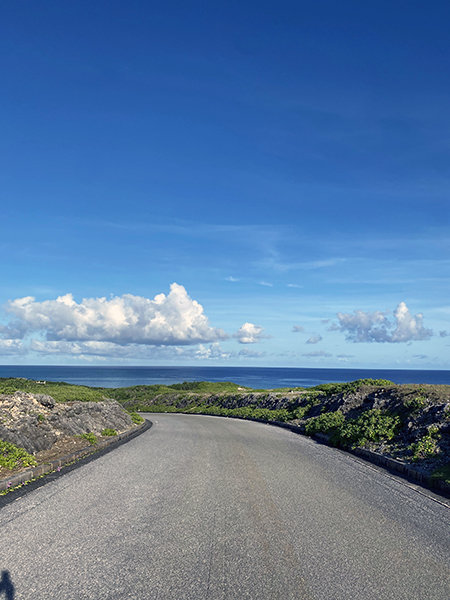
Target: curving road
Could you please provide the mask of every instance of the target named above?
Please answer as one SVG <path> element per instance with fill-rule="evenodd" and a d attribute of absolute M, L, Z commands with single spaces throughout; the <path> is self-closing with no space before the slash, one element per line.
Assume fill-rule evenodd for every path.
<path fill-rule="evenodd" d="M 117 449 L 29 493 L 0 509 L 0 569 L 6 572 L 0 582 L 0 598 L 44 600 L 104 599 L 219 600 L 223 599 L 408 600 L 449 600 L 450 588 L 448 572 L 449 546 L 449 509 L 428 495 L 417 491 L 350 456 L 290 432 L 262 424 L 214 417 L 166 414 L 150 416 L 154 428 Z"/>

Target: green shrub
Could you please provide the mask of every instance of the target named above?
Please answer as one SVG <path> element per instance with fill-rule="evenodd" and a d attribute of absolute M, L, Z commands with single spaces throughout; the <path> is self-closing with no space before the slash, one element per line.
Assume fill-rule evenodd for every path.
<path fill-rule="evenodd" d="M 401 423 L 399 417 L 390 414 L 379 409 L 372 409 L 366 411 L 357 418 L 348 421 L 340 428 L 334 440 L 346 445 L 363 446 L 370 442 L 376 442 L 393 439 Z"/>
<path fill-rule="evenodd" d="M 329 396 L 340 393 L 348 393 L 357 390 L 363 386 L 369 386 L 386 387 L 394 385 L 392 381 L 381 379 L 377 379 L 365 378 L 349 382 L 322 384 L 309 388 L 313 391 L 321 391 L 327 396 Z"/>
<path fill-rule="evenodd" d="M 101 435 L 104 436 L 115 436 L 117 435 L 117 431 L 114 429 L 110 428 L 106 428 L 102 430 Z"/>
<path fill-rule="evenodd" d="M 131 419 L 134 424 L 141 424 L 144 422 L 144 418 L 137 413 L 135 412 L 131 412 L 130 415 Z"/>
<path fill-rule="evenodd" d="M 420 395 L 413 398 L 409 398 L 405 399 L 403 403 L 406 408 L 411 412 L 413 412 L 417 411 L 426 407 L 428 403 L 427 398 L 424 396 Z"/>
<path fill-rule="evenodd" d="M 308 420 L 305 425 L 305 431 L 309 436 L 320 432 L 325 433 L 329 433 L 339 428 L 344 422 L 344 414 L 339 410 L 336 411 L 325 413 L 316 417 L 314 417 Z"/>
<path fill-rule="evenodd" d="M 301 406 L 294 409 L 293 408 L 292 415 L 292 419 L 303 419 L 310 411 L 312 407 L 312 405 L 309 405 L 305 406 Z"/>
<path fill-rule="evenodd" d="M 431 425 L 428 429 L 427 433 L 420 439 L 416 442 L 410 445 L 409 448 L 412 454 L 412 460 L 416 461 L 436 456 L 439 452 L 438 440 L 441 438 L 438 427 Z"/>
<path fill-rule="evenodd" d="M 86 440 L 92 445 L 96 445 L 97 443 L 97 438 L 95 434 L 91 432 L 88 432 L 81 434 L 79 437 Z"/>
<path fill-rule="evenodd" d="M 18 468 L 33 466 L 37 465 L 35 458 L 24 449 L 6 441 L 0 440 L 0 466 L 10 470 Z"/>

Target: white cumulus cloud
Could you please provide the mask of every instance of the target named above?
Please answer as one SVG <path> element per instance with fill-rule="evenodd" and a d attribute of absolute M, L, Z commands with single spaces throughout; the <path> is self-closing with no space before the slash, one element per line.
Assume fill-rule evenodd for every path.
<path fill-rule="evenodd" d="M 259 326 L 252 323 L 246 322 L 240 328 L 235 336 L 238 339 L 239 343 L 245 344 L 249 344 L 258 342 L 263 336 L 263 327 Z"/>
<path fill-rule="evenodd" d="M 3 336 L 14 331 L 17 338 L 37 332 L 42 333 L 47 341 L 112 343 L 117 345 L 140 344 L 161 346 L 186 345 L 217 341 L 227 337 L 223 330 L 211 327 L 200 303 L 190 298 L 183 286 L 173 282 L 169 294 L 158 294 L 153 299 L 127 294 L 109 299 L 103 298 L 85 298 L 78 304 L 70 293 L 55 299 L 38 302 L 31 296 L 10 301 L 5 308 L 15 319 L 7 326 L 2 328 Z"/>
<path fill-rule="evenodd" d="M 433 334 L 432 330 L 425 328 L 423 324 L 423 314 L 412 315 L 404 301 L 400 302 L 393 314 L 393 318 L 381 311 L 367 312 L 356 310 L 352 313 L 337 313 L 338 323 L 333 325 L 330 329 L 344 331 L 347 340 L 355 342 L 379 342 L 398 343 L 429 339 Z"/>

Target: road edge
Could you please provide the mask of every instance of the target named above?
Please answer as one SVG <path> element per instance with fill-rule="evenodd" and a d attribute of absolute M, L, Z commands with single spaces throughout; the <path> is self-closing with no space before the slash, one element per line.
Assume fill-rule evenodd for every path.
<path fill-rule="evenodd" d="M 268 421 L 256 418 L 245 418 L 237 416 L 209 415 L 205 414 L 204 416 L 214 416 L 219 418 L 243 420 L 244 421 L 252 421 L 285 429 L 289 430 L 298 435 L 314 440 L 319 443 L 340 451 L 346 454 L 352 455 L 365 462 L 373 464 L 397 476 L 401 477 L 405 484 L 415 482 L 426 490 L 440 495 L 450 500 L 450 486 L 442 481 L 434 479 L 418 471 L 406 463 L 363 448 L 344 448 L 338 447 L 330 443 L 329 436 L 322 433 L 318 433 L 311 436 L 306 435 L 300 427 L 289 423 L 276 421 Z M 170 413 L 160 413 L 163 414 L 173 414 L 200 415 L 203 413 L 176 413 L 171 411 Z M 159 414 L 157 413 L 145 413 L 148 414 Z"/>
<path fill-rule="evenodd" d="M 407 463 L 391 458 L 370 450 L 362 448 L 341 448 L 330 443 L 330 438 L 326 434 L 318 433 L 311 436 L 306 436 L 302 430 L 297 426 L 282 422 L 264 422 L 278 427 L 290 430 L 297 434 L 309 437 L 320 443 L 354 456 L 365 461 L 381 467 L 389 472 L 399 476 L 408 481 L 413 481 L 418 483 L 424 488 L 433 492 L 438 493 L 446 498 L 450 499 L 450 486 L 443 481 L 434 479 L 422 473 Z"/>
<path fill-rule="evenodd" d="M 0 492 L 4 492 L 8 490 L 7 494 L 0 495 L 0 507 L 3 503 L 1 501 L 9 496 L 15 496 L 14 492 L 28 485 L 32 482 L 37 483 L 39 482 L 39 486 L 46 482 L 47 476 L 51 474 L 61 475 L 69 471 L 65 468 L 63 472 L 61 468 L 71 466 L 71 470 L 103 455 L 121 445 L 140 435 L 152 427 L 153 423 L 145 418 L 145 422 L 137 427 L 128 430 L 108 439 L 102 440 L 95 445 L 88 446 L 74 452 L 53 460 L 31 468 L 4 479 L 0 480 Z"/>

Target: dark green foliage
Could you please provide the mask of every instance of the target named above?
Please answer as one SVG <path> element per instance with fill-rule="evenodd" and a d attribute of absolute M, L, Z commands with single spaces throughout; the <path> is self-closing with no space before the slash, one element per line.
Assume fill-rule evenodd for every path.
<path fill-rule="evenodd" d="M 308 405 L 304 406 L 300 406 L 292 410 L 292 418 L 295 419 L 301 419 L 305 418 L 308 413 L 311 409 L 313 405 Z"/>
<path fill-rule="evenodd" d="M 101 435 L 104 436 L 115 436 L 117 435 L 117 431 L 114 429 L 110 428 L 106 428 L 102 430 Z"/>
<path fill-rule="evenodd" d="M 364 446 L 371 442 L 376 442 L 393 439 L 401 424 L 400 418 L 396 415 L 392 415 L 379 409 L 372 409 L 364 412 L 358 418 L 350 420 L 343 424 L 335 434 L 334 439 L 344 445 Z"/>
<path fill-rule="evenodd" d="M 320 432 L 330 434 L 333 443 L 345 446 L 364 446 L 371 442 L 378 442 L 382 440 L 392 440 L 400 425 L 400 420 L 398 416 L 391 415 L 378 409 L 366 410 L 357 418 L 346 421 L 343 413 L 339 410 L 332 412 L 326 412 L 316 417 L 309 419 L 305 425 L 305 431 L 309 436 Z"/>
<path fill-rule="evenodd" d="M 309 436 L 319 432 L 326 433 L 332 432 L 339 428 L 344 422 L 345 419 L 343 413 L 339 410 L 326 413 L 308 420 L 305 425 L 305 431 Z"/>
<path fill-rule="evenodd" d="M 25 451 L 26 450 L 8 442 L 0 440 L 0 466 L 10 470 L 23 467 L 36 466 L 37 463 L 34 457 Z"/>

